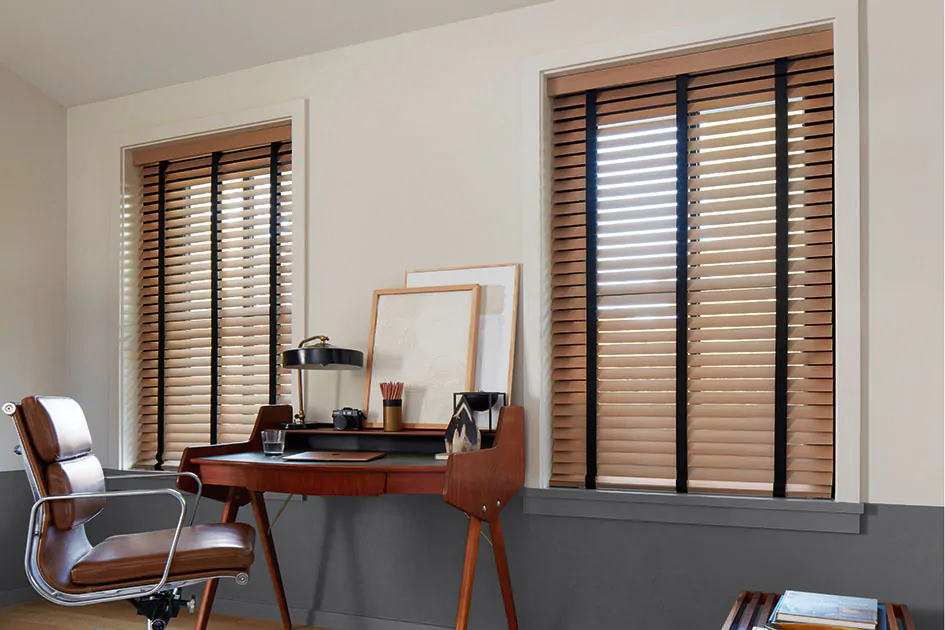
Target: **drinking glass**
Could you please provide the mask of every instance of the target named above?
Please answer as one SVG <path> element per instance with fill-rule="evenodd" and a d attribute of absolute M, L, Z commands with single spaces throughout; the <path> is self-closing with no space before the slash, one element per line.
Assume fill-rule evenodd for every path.
<path fill-rule="evenodd" d="M 263 451 L 266 456 L 273 457 L 280 457 L 284 454 L 285 438 L 285 430 L 276 429 L 262 431 L 262 435 Z"/>

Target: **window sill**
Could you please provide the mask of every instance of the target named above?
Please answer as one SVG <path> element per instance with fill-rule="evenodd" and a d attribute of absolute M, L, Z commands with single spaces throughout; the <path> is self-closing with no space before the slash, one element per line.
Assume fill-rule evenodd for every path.
<path fill-rule="evenodd" d="M 835 501 L 693 494 L 680 494 L 650 491 L 610 490 L 589 490 L 558 488 L 527 488 L 523 490 L 524 512 L 531 515 L 637 521 L 663 523 L 858 534 L 864 507 L 862 503 L 840 503 Z"/>

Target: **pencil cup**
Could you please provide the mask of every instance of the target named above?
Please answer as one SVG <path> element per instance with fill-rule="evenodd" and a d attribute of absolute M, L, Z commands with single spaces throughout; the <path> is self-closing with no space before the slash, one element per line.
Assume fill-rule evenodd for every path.
<path fill-rule="evenodd" d="M 394 432 L 402 430 L 402 399 L 391 399 L 383 401 L 383 427 L 385 432 Z"/>

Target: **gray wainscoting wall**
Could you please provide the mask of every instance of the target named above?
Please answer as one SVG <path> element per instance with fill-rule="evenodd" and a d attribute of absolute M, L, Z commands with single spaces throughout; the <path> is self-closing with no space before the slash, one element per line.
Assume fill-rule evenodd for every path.
<path fill-rule="evenodd" d="M 25 474 L 20 471 L 0 472 L 0 495 L 3 499 L 5 507 L 0 518 L 0 608 L 4 607 L 34 598 L 34 593 L 25 576 L 24 565 L 24 554 L 30 510 L 33 502 L 31 492 Z"/>
<path fill-rule="evenodd" d="M 617 628 L 718 629 L 741 589 L 777 591 L 795 589 L 866 595 L 909 604 L 920 630 L 943 628 L 943 512 L 941 508 L 867 504 L 859 534 L 828 533 L 533 515 L 524 513 L 521 497 L 506 508 L 505 530 L 521 628 L 549 630 L 579 630 Z M 434 496 L 387 496 L 376 498 L 314 498 L 291 501 L 273 530 L 293 620 L 343 630 L 391 630 L 450 627 L 454 623 L 467 518 Z M 0 606 L 25 598 L 21 556 L 30 494 L 23 473 L 1 473 L 0 488 L 10 507 L 0 524 L 0 555 L 6 569 L 0 576 Z M 115 500 L 90 526 L 91 538 L 169 525 L 177 518 L 171 500 L 131 499 L 121 508 Z M 261 549 L 248 587 L 223 583 L 214 608 L 218 612 L 273 619 L 279 618 Z M 482 540 L 471 625 L 481 629 L 506 627 L 490 545 Z M 220 506 L 206 501 L 197 517 L 200 523 L 219 518 Z M 239 520 L 253 523 L 251 509 L 243 508 Z M 282 502 L 275 498 L 268 502 L 272 518 Z"/>

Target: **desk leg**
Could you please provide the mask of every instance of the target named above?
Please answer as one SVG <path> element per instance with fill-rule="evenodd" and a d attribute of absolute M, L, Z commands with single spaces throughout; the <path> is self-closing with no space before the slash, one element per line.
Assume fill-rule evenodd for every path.
<path fill-rule="evenodd" d="M 518 630 L 512 587 L 504 539 L 500 519 L 496 518 L 489 526 L 492 540 L 495 559 L 509 630 Z"/>
<path fill-rule="evenodd" d="M 456 625 L 456 630 L 467 630 L 478 552 L 479 538 L 482 527 L 482 520 L 470 515 L 469 521 L 459 603 Z"/>
<path fill-rule="evenodd" d="M 279 565 L 270 528 L 270 523 L 263 493 L 254 491 L 251 495 L 251 500 L 256 519 L 258 533 L 265 553 L 270 574 L 273 584 L 284 627 L 287 630 L 291 630 L 292 626 Z"/>
<path fill-rule="evenodd" d="M 218 586 L 219 579 L 213 579 L 206 582 L 203 595 L 195 626 L 195 630 L 205 630 L 208 625 L 211 613 L 212 606 Z M 221 523 L 230 523 L 235 522 L 239 511 L 238 492 L 238 488 L 230 488 L 227 500 L 224 505 Z"/>

